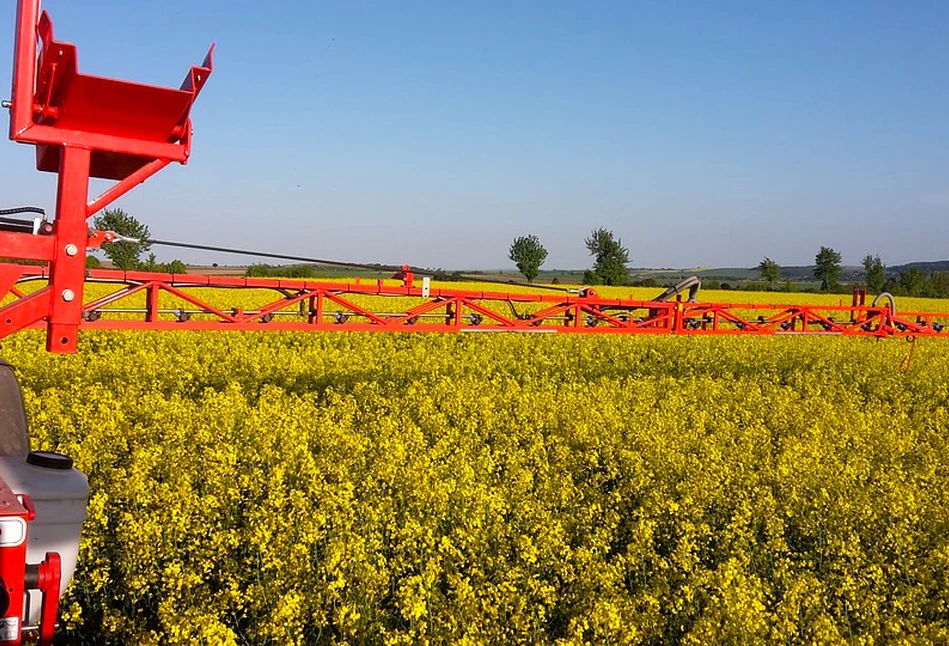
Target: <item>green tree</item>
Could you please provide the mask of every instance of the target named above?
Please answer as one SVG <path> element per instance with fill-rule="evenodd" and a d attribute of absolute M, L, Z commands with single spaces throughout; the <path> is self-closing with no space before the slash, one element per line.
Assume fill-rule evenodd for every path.
<path fill-rule="evenodd" d="M 769 284 L 769 289 L 773 290 L 775 283 L 780 280 L 781 272 L 781 268 L 776 262 L 766 256 L 758 265 L 758 269 L 761 273 L 762 279 L 766 280 Z"/>
<path fill-rule="evenodd" d="M 819 253 L 815 257 L 815 265 L 814 276 L 822 281 L 821 290 L 826 292 L 838 289 L 842 270 L 841 265 L 841 254 L 833 249 L 828 247 L 821 246 Z"/>
<path fill-rule="evenodd" d="M 630 261 L 628 249 L 622 246 L 621 240 L 617 239 L 612 232 L 604 228 L 600 228 L 593 231 L 590 237 L 585 239 L 586 246 L 591 255 L 595 257 L 594 267 L 584 273 L 584 282 L 591 284 L 614 285 L 626 285 L 629 281 L 629 275 L 627 265 Z"/>
<path fill-rule="evenodd" d="M 949 297 L 949 272 L 932 272 L 930 279 L 930 288 L 932 296 L 938 298 L 945 298 Z"/>
<path fill-rule="evenodd" d="M 158 272 L 162 270 L 162 266 L 157 260 L 155 253 L 150 253 L 146 260 L 137 264 L 138 269 L 149 272 Z"/>
<path fill-rule="evenodd" d="M 885 266 L 878 255 L 875 256 L 867 254 L 862 262 L 865 272 L 865 279 L 868 290 L 873 293 L 878 293 L 882 291 L 886 282 L 886 277 Z"/>
<path fill-rule="evenodd" d="M 142 240 L 147 240 L 150 236 L 148 227 L 123 210 L 118 208 L 105 210 L 94 219 L 94 225 L 98 230 L 112 231 L 126 237 Z M 102 250 L 116 268 L 126 270 L 138 269 L 141 265 L 140 260 L 141 254 L 148 250 L 150 246 L 146 241 L 137 243 L 120 241 L 102 244 Z"/>
<path fill-rule="evenodd" d="M 509 251 L 509 257 L 515 264 L 520 271 L 530 283 L 538 276 L 540 267 L 546 260 L 548 253 L 541 243 L 536 235 L 520 236 L 514 240 Z"/>
<path fill-rule="evenodd" d="M 908 270 L 901 272 L 899 278 L 899 283 L 905 295 L 913 297 L 922 296 L 928 289 L 928 278 L 924 271 L 917 267 L 913 267 Z"/>
<path fill-rule="evenodd" d="M 185 263 L 181 260 L 175 259 L 168 263 L 164 263 L 163 267 L 163 271 L 167 273 L 178 274 L 183 274 L 187 273 L 187 267 Z"/>

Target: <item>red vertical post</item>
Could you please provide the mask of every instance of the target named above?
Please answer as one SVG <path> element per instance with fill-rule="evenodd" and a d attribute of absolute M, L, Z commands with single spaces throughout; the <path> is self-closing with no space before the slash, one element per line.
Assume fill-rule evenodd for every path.
<path fill-rule="evenodd" d="M 309 298 L 309 317 L 308 322 L 311 324 L 318 324 L 322 322 L 323 314 L 323 302 L 322 293 L 318 292 L 317 294 Z"/>
<path fill-rule="evenodd" d="M 10 125 L 10 138 L 13 139 L 31 124 L 37 59 L 37 24 L 39 20 L 39 0 L 19 0 L 17 8 L 16 43 L 14 55 L 14 66 L 12 82 L 12 107 Z"/>
<path fill-rule="evenodd" d="M 51 279 L 50 308 L 47 339 L 47 350 L 54 352 L 75 352 L 78 326 L 81 319 L 86 250 L 88 234 L 86 215 L 90 162 L 90 150 L 66 145 L 62 149 L 59 173 L 55 228 L 56 246 L 51 264 Z"/>
<path fill-rule="evenodd" d="M 151 284 L 146 289 L 146 315 L 145 320 L 148 322 L 153 322 L 158 320 L 159 300 L 160 291 L 157 285 Z"/>

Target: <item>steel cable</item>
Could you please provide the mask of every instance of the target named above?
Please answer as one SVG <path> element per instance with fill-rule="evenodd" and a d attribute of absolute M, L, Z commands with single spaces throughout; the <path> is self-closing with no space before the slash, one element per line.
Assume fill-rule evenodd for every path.
<path fill-rule="evenodd" d="M 322 265 L 351 268 L 382 272 L 403 272 L 403 266 L 349 262 L 293 255 L 199 244 L 155 239 L 136 240 L 132 239 L 126 239 L 130 242 L 139 242 L 144 244 L 164 246 L 266 258 L 303 262 Z M 502 285 L 522 285 L 511 281 L 501 281 L 455 272 L 434 271 L 427 269 L 406 265 L 409 271 L 419 274 L 429 274 L 439 280 L 466 282 L 478 282 Z M 561 292 L 570 292 L 570 289 L 544 285 L 534 284 L 530 287 Z"/>

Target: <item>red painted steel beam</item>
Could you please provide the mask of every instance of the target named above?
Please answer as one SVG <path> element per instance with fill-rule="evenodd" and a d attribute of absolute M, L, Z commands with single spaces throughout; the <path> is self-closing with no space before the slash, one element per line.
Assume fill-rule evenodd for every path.
<path fill-rule="evenodd" d="M 266 279 L 93 270 L 86 272 L 86 281 L 114 287 L 112 291 L 83 304 L 81 327 L 93 329 L 147 330 L 217 330 L 447 332 L 541 332 L 583 334 L 670 334 L 702 336 L 834 335 L 875 337 L 898 336 L 949 336 L 949 313 L 906 313 L 894 317 L 887 307 L 858 306 L 781 305 L 675 302 L 671 303 L 552 294 L 533 294 L 444 289 L 432 289 L 429 297 L 423 297 L 421 289 L 406 284 Z M 0 310 L 0 337 L 13 330 L 4 327 L 4 312 L 14 312 L 20 317 L 16 325 L 33 323 L 43 317 L 29 296 Z M 239 304 L 240 297 L 229 306 L 227 296 L 249 290 L 259 294 L 273 291 L 275 297 L 246 312 Z M 22 280 L 49 279 L 46 269 L 30 266 L 10 271 Z M 359 299 L 366 297 L 390 297 L 378 307 L 371 307 Z M 537 312 L 503 313 L 516 305 L 540 307 Z M 123 302 L 145 292 L 146 302 L 123 307 Z M 205 290 L 219 289 L 211 303 Z"/>

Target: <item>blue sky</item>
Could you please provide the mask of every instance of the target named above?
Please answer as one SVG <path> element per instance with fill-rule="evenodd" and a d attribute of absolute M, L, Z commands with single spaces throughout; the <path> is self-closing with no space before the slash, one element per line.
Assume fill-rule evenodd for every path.
<path fill-rule="evenodd" d="M 949 258 L 949 2 L 891 2 L 332 2 L 45 0 L 59 38 L 77 43 L 83 72 L 176 86 L 213 40 L 218 44 L 216 68 L 195 109 L 194 156 L 189 166 L 169 168 L 118 203 L 148 224 L 156 237 L 351 260 L 462 268 L 508 268 L 507 247 L 516 235 L 536 233 L 549 250 L 547 267 L 578 268 L 591 264 L 582 240 L 595 227 L 606 226 L 623 239 L 636 266 L 751 266 L 767 255 L 784 264 L 809 264 L 820 245 L 833 246 L 853 265 L 868 252 L 879 253 L 887 264 Z M 0 148 L 2 203 L 53 206 L 53 177 L 32 170 L 32 150 L 8 143 Z M 13 2 L 0 15 L 0 51 L 12 52 Z M 210 261 L 208 254 L 160 251 L 160 257 Z M 0 83 L 9 88 L 10 58 L 5 58 Z M 247 258 L 214 257 L 218 262 L 238 264 Z"/>

